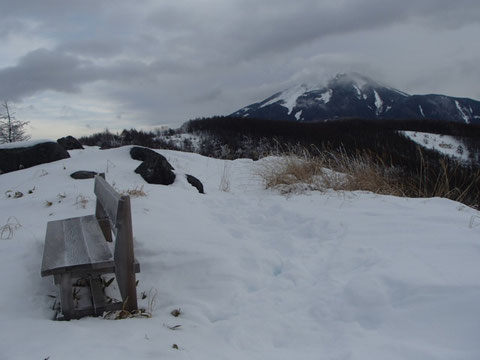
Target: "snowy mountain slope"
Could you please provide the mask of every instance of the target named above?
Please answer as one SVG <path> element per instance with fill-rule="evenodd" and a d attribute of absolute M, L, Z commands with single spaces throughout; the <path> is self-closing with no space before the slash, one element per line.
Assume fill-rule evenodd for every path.
<path fill-rule="evenodd" d="M 470 154 L 463 143 L 452 136 L 427 133 L 411 131 L 401 131 L 404 135 L 416 143 L 420 145 L 425 148 L 435 150 L 443 154 L 466 162 L 470 161 Z"/>
<path fill-rule="evenodd" d="M 94 148 L 70 151 L 72 158 L 0 176 L 0 195 L 19 190 L 25 195 L 17 199 L 5 196 L 0 202 L 0 226 L 9 221 L 21 224 L 10 239 L 0 239 L 0 301 L 1 313 L 0 359 L 159 359 L 293 359 L 446 359 L 475 360 L 480 357 L 478 334 L 480 330 L 480 213 L 457 203 L 442 199 L 411 199 L 360 193 L 310 193 L 288 197 L 263 189 L 257 168 L 270 159 L 223 161 L 188 153 L 161 151 L 177 170 L 177 181 L 169 187 L 145 184 L 133 171 L 139 163 L 129 157 L 129 147 L 100 151 Z M 148 196 L 132 198 L 132 205 L 136 255 L 141 264 L 138 291 L 148 296 L 139 303 L 146 308 L 157 291 L 152 318 L 113 321 L 99 318 L 88 318 L 67 322 L 51 322 L 54 288 L 51 279 L 39 277 L 46 221 L 94 212 L 93 180 L 73 180 L 68 175 L 75 170 L 105 171 L 107 179 L 120 191 L 142 187 Z M 205 183 L 206 195 L 201 195 L 185 181 L 182 173 L 195 175 Z M 182 313 L 177 319 L 169 314 L 178 307 Z M 168 329 L 181 324 L 177 330 Z"/>
<path fill-rule="evenodd" d="M 360 74 L 353 73 L 349 74 L 340 74 L 329 81 L 327 85 L 298 85 L 278 93 L 261 102 L 250 105 L 235 112 L 229 116 L 260 118 L 280 120 L 309 121 L 351 117 L 375 119 L 379 118 L 392 119 L 435 119 L 466 123 L 480 123 L 480 102 L 464 98 L 457 98 L 441 95 L 411 95 L 390 87 L 378 83 Z"/>

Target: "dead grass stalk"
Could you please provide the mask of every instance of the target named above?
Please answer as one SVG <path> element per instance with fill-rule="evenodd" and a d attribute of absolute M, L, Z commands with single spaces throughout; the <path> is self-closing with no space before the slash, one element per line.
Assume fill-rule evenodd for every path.
<path fill-rule="evenodd" d="M 13 238 L 14 232 L 22 226 L 16 217 L 10 216 L 12 217 L 9 217 L 6 224 L 0 227 L 0 239 L 3 240 L 9 240 Z"/>

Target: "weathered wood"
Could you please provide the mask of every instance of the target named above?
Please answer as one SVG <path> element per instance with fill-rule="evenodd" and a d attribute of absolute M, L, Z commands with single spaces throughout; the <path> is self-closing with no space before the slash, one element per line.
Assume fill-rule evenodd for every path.
<path fill-rule="evenodd" d="M 105 179 L 100 176 L 96 176 L 95 181 L 94 192 L 111 222 L 111 223 L 116 224 L 117 220 L 117 215 L 119 202 L 121 198 L 121 195 L 115 191 L 115 189 L 107 183 Z"/>
<path fill-rule="evenodd" d="M 72 281 L 71 276 L 69 273 L 65 273 L 60 276 L 60 300 L 62 312 L 65 320 L 70 320 L 73 315 L 73 310 L 74 304 L 73 304 Z"/>
<path fill-rule="evenodd" d="M 103 315 L 104 311 L 111 311 L 122 310 L 123 306 L 123 302 L 114 302 L 108 303 L 104 293 L 103 284 L 102 278 L 90 278 L 90 286 L 91 292 L 92 306 L 93 310 L 92 315 L 99 316 Z"/>
<path fill-rule="evenodd" d="M 78 298 L 74 299 L 72 303 L 73 308 L 69 311 L 66 312 L 67 316 L 62 312 L 57 316 L 57 320 L 62 320 L 79 319 L 86 316 L 101 316 L 105 312 L 123 310 L 123 302 L 114 302 L 108 303 L 103 292 L 103 282 L 98 276 L 89 278 L 87 287 L 83 287 L 72 286 L 72 297 L 76 290 L 80 290 L 77 294 Z M 61 275 L 55 275 L 55 278 L 60 279 L 56 282 L 61 283 Z"/>
<path fill-rule="evenodd" d="M 62 220 L 49 222 L 47 225 L 46 237 L 44 247 L 43 257 L 42 262 L 41 273 L 42 277 L 45 276 L 54 274 L 53 269 L 59 269 L 65 266 L 65 245 L 63 229 Z"/>
<path fill-rule="evenodd" d="M 97 203 L 95 215 L 86 216 L 48 222 L 41 272 L 42 276 L 54 275 L 55 283 L 59 285 L 62 308 L 62 312 L 65 320 L 90 315 L 101 315 L 104 311 L 108 311 L 124 309 L 130 311 L 137 310 L 137 302 L 135 273 L 140 271 L 140 266 L 134 256 L 130 198 L 119 194 L 105 181 L 104 176 L 95 176 L 95 184 L 94 191 L 97 196 Z M 115 272 L 116 278 L 122 298 L 122 302 L 106 304 L 102 281 L 97 275 Z M 72 288 L 72 278 L 80 278 L 89 279 L 89 302 L 83 296 L 78 306 L 74 308 Z M 112 257 L 107 241 L 112 241 L 112 233 L 115 234 L 114 253 Z"/>
<path fill-rule="evenodd" d="M 90 276 L 92 276 L 104 274 L 110 274 L 108 273 L 114 274 L 116 266 L 115 267 L 115 262 L 114 262 L 109 265 L 102 266 L 101 268 L 97 269 L 84 269 L 80 268 L 78 269 L 76 268 L 71 270 L 71 272 L 72 278 L 87 278 Z M 137 259 L 135 259 L 134 265 L 134 269 L 135 273 L 140 273 L 140 265 Z"/>
<path fill-rule="evenodd" d="M 103 234 L 94 215 L 87 216 L 54 221 L 48 223 L 43 256 L 41 275 L 46 276 L 57 273 L 74 272 L 79 273 L 86 272 L 90 270 L 106 270 L 114 267 L 114 260 L 111 252 L 103 236 Z"/>
<path fill-rule="evenodd" d="M 95 215 L 105 237 L 106 241 L 111 242 L 113 241 L 112 236 L 112 230 L 110 220 L 100 201 L 97 196 L 96 204 L 96 208 Z M 105 180 L 105 175 L 106 174 L 102 173 L 98 176 L 104 180 Z M 95 178 L 95 182 L 97 181 Z"/>
<path fill-rule="evenodd" d="M 106 308 L 107 303 L 103 291 L 103 283 L 101 278 L 90 278 L 90 284 L 92 303 L 95 315 L 98 316 L 102 315 Z"/>
<path fill-rule="evenodd" d="M 113 241 L 112 236 L 112 230 L 110 220 L 108 217 L 99 200 L 97 198 L 95 216 L 97 219 L 99 225 L 107 242 L 111 242 Z"/>
<path fill-rule="evenodd" d="M 136 290 L 136 283 L 134 267 L 135 258 L 134 258 L 133 235 L 133 230 L 131 218 L 131 206 L 129 196 L 123 196 L 119 204 L 118 219 L 118 231 L 115 244 L 114 257 L 116 265 L 116 269 L 115 271 L 119 288 L 122 298 L 125 303 L 125 309 L 129 311 L 135 310 L 138 308 Z"/>

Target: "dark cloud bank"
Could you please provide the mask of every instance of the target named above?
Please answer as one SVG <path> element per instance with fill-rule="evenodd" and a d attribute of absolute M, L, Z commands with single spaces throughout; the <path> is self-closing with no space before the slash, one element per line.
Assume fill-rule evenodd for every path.
<path fill-rule="evenodd" d="M 86 86 L 101 86 L 106 99 L 118 102 L 123 109 L 134 109 L 143 113 L 143 122 L 181 122 L 191 117 L 230 112 L 293 81 L 306 81 L 308 77 L 344 69 L 367 70 L 374 76 L 388 73 L 388 79 L 413 88 L 423 89 L 422 84 L 432 86 L 431 92 L 442 92 L 454 80 L 465 96 L 480 97 L 480 93 L 473 86 L 480 78 L 477 68 L 480 52 L 476 47 L 476 34 L 471 31 L 479 29 L 480 4 L 474 0 L 449 1 L 441 0 L 405 1 L 359 0 L 355 1 L 271 0 L 259 2 L 251 0 L 197 2 L 181 0 L 174 2 L 142 1 L 133 3 L 125 1 L 8 1 L 2 7 L 4 21 L 0 25 L 0 40 L 22 30 L 22 26 L 33 26 L 38 35 L 51 40 L 54 45 L 48 48 L 32 48 L 11 64 L 0 69 L 0 98 L 20 101 L 47 90 L 84 96 Z M 420 30 L 426 34 L 422 44 L 415 37 Z M 464 43 L 464 54 L 456 50 Z M 410 41 L 404 37 L 411 32 Z M 376 38 L 382 47 L 373 43 Z M 392 62 L 391 70 L 386 62 Z"/>

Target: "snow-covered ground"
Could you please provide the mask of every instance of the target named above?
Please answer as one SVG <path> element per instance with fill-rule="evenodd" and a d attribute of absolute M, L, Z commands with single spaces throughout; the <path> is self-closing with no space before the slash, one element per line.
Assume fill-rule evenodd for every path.
<path fill-rule="evenodd" d="M 0 149 L 12 149 L 21 148 L 32 147 L 39 144 L 47 142 L 56 142 L 56 140 L 44 139 L 37 139 L 39 140 L 34 140 L 20 141 L 9 143 L 4 143 L 0 144 Z"/>
<path fill-rule="evenodd" d="M 400 132 L 416 143 L 427 149 L 435 150 L 441 153 L 457 159 L 465 161 L 469 161 L 469 152 L 462 143 L 453 137 L 453 136 L 419 132 L 413 131 L 402 131 Z"/>
<path fill-rule="evenodd" d="M 361 193 L 308 193 L 286 197 L 263 187 L 256 170 L 261 163 L 248 160 L 222 161 L 187 153 L 161 151 L 176 169 L 178 180 L 171 186 L 148 185 L 133 170 L 140 164 L 129 156 L 129 147 L 101 151 L 94 148 L 70 151 L 72 158 L 11 173 L 0 175 L 0 227 L 9 221 L 17 226 L 11 239 L 0 239 L 0 359 L 240 359 L 291 359 L 382 360 L 435 359 L 480 360 L 480 214 L 473 209 L 445 199 L 412 199 Z M 94 213 L 93 180 L 73 180 L 68 175 L 77 170 L 105 171 L 107 180 L 120 190 L 143 188 L 147 196 L 132 198 L 136 256 L 141 264 L 138 292 L 148 296 L 139 303 L 144 307 L 153 307 L 153 317 L 146 319 L 109 320 L 101 318 L 87 318 L 65 322 L 51 321 L 55 289 L 51 278 L 40 278 L 40 268 L 46 223 L 51 220 Z M 184 172 L 202 179 L 207 194 L 201 195 L 185 181 Z M 173 309 L 182 309 L 179 318 L 170 314 Z M 22 198 L 7 197 L 16 192 L 23 192 Z"/>

